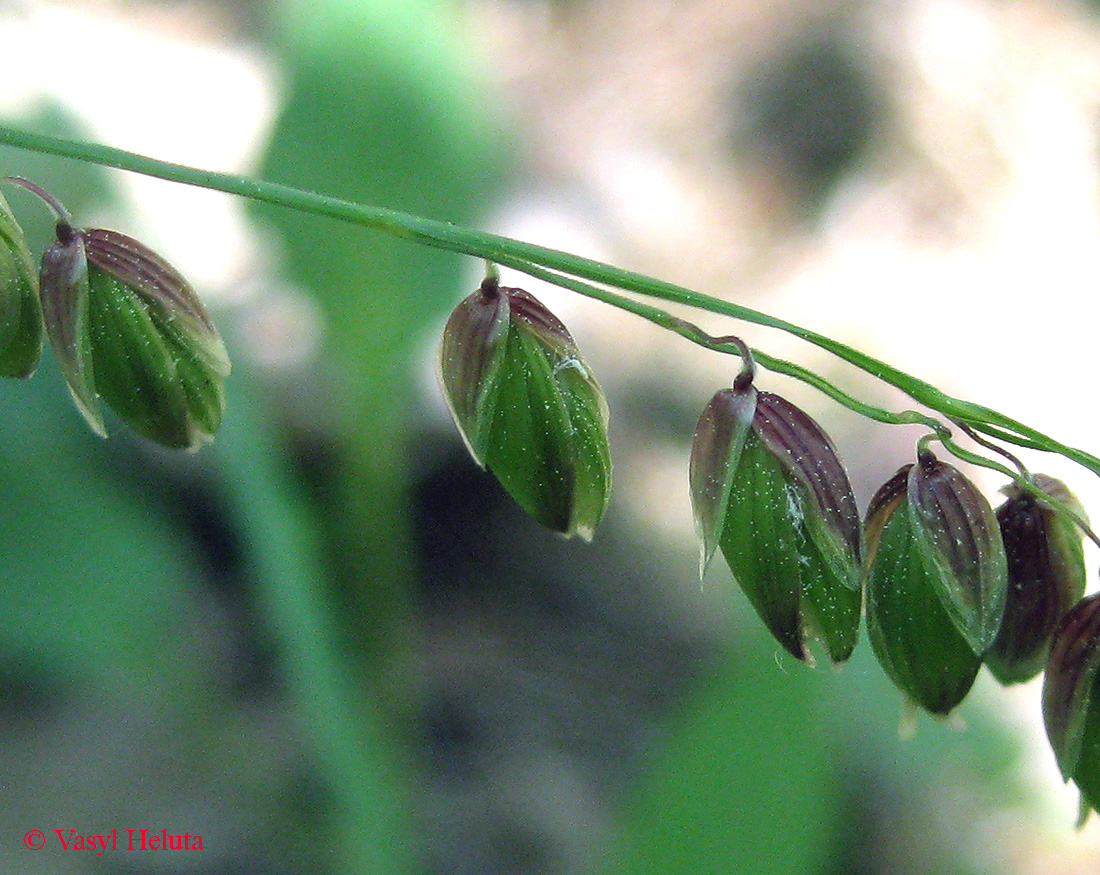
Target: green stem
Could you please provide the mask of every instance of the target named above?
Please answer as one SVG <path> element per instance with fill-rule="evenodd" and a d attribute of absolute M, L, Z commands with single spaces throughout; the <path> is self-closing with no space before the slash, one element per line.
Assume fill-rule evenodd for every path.
<path fill-rule="evenodd" d="M 1100 547 L 1100 537 L 1092 530 L 1088 521 L 1063 502 L 1044 492 L 1035 485 L 1025 469 L 1020 466 L 1020 470 L 1014 471 L 1001 463 L 987 458 L 961 447 L 949 437 L 941 436 L 929 439 L 939 439 L 944 448 L 963 461 L 993 470 L 1007 477 L 1043 505 L 1051 509 Z M 1001 448 L 987 445 L 999 452 L 1004 452 Z"/>
<path fill-rule="evenodd" d="M 46 204 L 53 214 L 56 222 L 69 226 L 73 224 L 71 216 L 68 211 L 52 194 L 33 182 L 24 178 L 15 176 L 0 177 L 0 182 L 18 186 L 33 194 Z"/>
<path fill-rule="evenodd" d="M 564 276 L 520 260 L 509 260 L 505 265 L 536 278 L 619 308 L 712 351 L 743 356 L 740 346 L 731 338 L 712 336 L 695 324 L 652 306 L 570 277 Z M 938 434 L 950 434 L 948 427 L 935 418 L 912 410 L 895 413 L 859 400 L 816 373 L 794 363 L 753 348 L 748 350 L 755 362 L 770 371 L 794 378 L 813 387 L 843 406 L 862 416 L 885 424 L 900 425 L 925 425 Z"/>
<path fill-rule="evenodd" d="M 564 285 L 561 274 L 783 331 L 833 354 L 852 365 L 897 388 L 922 405 L 950 419 L 1010 443 L 1061 454 L 1100 475 L 1100 458 L 1063 444 L 1026 425 L 989 408 L 950 396 L 928 383 L 831 338 L 733 302 L 717 299 L 664 281 L 571 254 L 390 209 L 356 203 L 271 182 L 187 167 L 143 156 L 99 144 L 74 141 L 0 126 L 0 144 L 61 156 L 180 183 L 215 190 L 263 202 L 344 221 L 437 248 L 523 269 L 535 265 L 553 272 L 559 285 Z"/>
<path fill-rule="evenodd" d="M 296 713 L 308 729 L 325 795 L 332 800 L 328 815 L 334 830 L 333 871 L 352 873 L 400 873 L 414 871 L 411 855 L 401 840 L 408 833 L 400 774 L 400 752 L 376 705 L 360 690 L 337 643 L 339 639 L 323 583 L 320 547 L 310 522 L 285 481 L 280 453 L 263 427 L 253 418 L 251 404 L 241 403 L 222 429 L 230 439 L 217 441 L 216 449 L 233 475 L 223 481 L 251 548 L 247 554 L 259 604 L 268 619 L 285 668 L 289 696 Z"/>

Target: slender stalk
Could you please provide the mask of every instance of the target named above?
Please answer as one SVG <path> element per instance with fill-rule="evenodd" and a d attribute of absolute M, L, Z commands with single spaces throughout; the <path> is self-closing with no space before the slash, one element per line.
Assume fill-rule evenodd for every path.
<path fill-rule="evenodd" d="M 924 425 L 936 432 L 950 434 L 949 428 L 937 419 L 917 411 L 892 412 L 855 398 L 816 373 L 789 361 L 775 357 L 755 348 L 743 350 L 732 336 L 716 337 L 709 334 L 695 324 L 648 304 L 625 297 L 611 291 L 520 261 L 509 261 L 506 265 L 536 278 L 611 305 L 651 322 L 696 344 L 712 351 L 743 356 L 744 351 L 749 352 L 757 364 L 773 372 L 794 378 L 813 387 L 843 406 L 860 415 L 885 424 L 900 425 Z"/>
<path fill-rule="evenodd" d="M 283 480 L 279 468 L 281 456 L 265 429 L 255 420 L 252 404 L 240 403 L 223 430 L 237 433 L 214 445 L 233 475 L 223 481 L 250 545 L 247 555 L 258 601 L 269 622 L 283 662 L 290 698 L 297 716 L 307 728 L 319 775 L 332 804 L 326 810 L 332 827 L 334 871 L 349 873 L 405 873 L 414 871 L 410 851 L 401 843 L 410 826 L 405 822 L 398 749 L 375 703 L 361 692 L 339 648 L 332 610 L 320 581 L 323 571 L 318 539 L 294 493 Z"/>
<path fill-rule="evenodd" d="M 1006 459 L 1014 465 L 1018 472 L 1018 476 L 1025 480 L 1029 479 L 1030 475 L 1025 465 L 1013 454 L 1003 447 L 985 438 L 979 434 L 966 423 L 962 423 L 958 425 L 964 433 L 974 441 L 980 445 L 997 453 Z"/>
<path fill-rule="evenodd" d="M 928 383 L 831 338 L 733 302 L 718 299 L 660 280 L 568 253 L 390 209 L 361 204 L 261 180 L 187 167 L 98 144 L 47 136 L 0 126 L 0 144 L 61 156 L 180 183 L 218 191 L 355 224 L 415 242 L 517 268 L 536 266 L 549 270 L 561 286 L 564 275 L 783 331 L 833 354 L 852 365 L 903 391 L 916 402 L 976 431 L 1016 445 L 1061 454 L 1100 475 L 1100 458 L 1061 443 L 1014 419 L 989 408 L 950 396 Z M 592 294 L 593 285 L 580 292 L 613 303 L 604 296 Z"/>
<path fill-rule="evenodd" d="M 739 391 L 746 390 L 752 383 L 755 378 L 757 367 L 752 351 L 742 339 L 733 335 L 729 335 L 718 338 L 713 338 L 715 341 L 735 347 L 742 360 L 742 367 L 733 382 L 733 387 Z"/>
<path fill-rule="evenodd" d="M 45 203 L 54 215 L 56 222 L 71 226 L 72 222 L 71 216 L 65 207 L 49 192 L 30 180 L 16 176 L 0 177 L 0 183 L 6 183 L 18 186 L 32 193 Z"/>

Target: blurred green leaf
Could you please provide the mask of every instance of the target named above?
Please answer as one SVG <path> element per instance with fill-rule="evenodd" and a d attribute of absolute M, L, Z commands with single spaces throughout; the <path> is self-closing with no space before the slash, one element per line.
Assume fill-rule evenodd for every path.
<path fill-rule="evenodd" d="M 500 183 L 501 151 L 485 109 L 493 103 L 471 75 L 470 58 L 448 4 L 426 0 L 404 3 L 288 0 L 280 5 L 275 49 L 282 55 L 288 93 L 261 171 L 265 178 L 364 202 L 384 204 L 443 219 L 478 224 Z M 337 442 L 326 462 L 324 497 L 331 568 L 350 607 L 346 612 L 348 640 L 367 653 L 399 646 L 405 614 L 404 591 L 409 573 L 404 431 L 407 402 L 417 369 L 414 354 L 435 322 L 460 297 L 462 278 L 460 258 L 314 217 L 261 207 L 256 214 L 279 232 L 290 278 L 313 293 L 325 313 L 322 374 L 333 391 L 327 406 L 330 422 L 317 424 L 334 432 Z"/>
<path fill-rule="evenodd" d="M 97 689 L 126 697 L 147 697 L 168 686 L 178 692 L 189 684 L 169 642 L 180 640 L 179 614 L 187 609 L 188 592 L 200 574 L 185 544 L 180 542 L 167 521 L 136 507 L 115 466 L 103 463 L 111 452 L 97 438 L 79 433 L 83 426 L 68 401 L 57 369 L 50 361 L 32 383 L 6 385 L 0 403 L 5 428 L 0 431 L 0 523 L 6 536 L 0 541 L 0 605 L 0 639 L 17 652 L 40 656 L 43 662 L 54 664 L 79 687 Z"/>
<path fill-rule="evenodd" d="M 694 875 L 701 872 L 746 875 L 793 875 L 817 872 L 833 852 L 842 801 L 829 734 L 819 728 L 821 681 L 818 674 L 798 666 L 784 672 L 775 665 L 775 644 L 753 625 L 751 646 L 730 653 L 687 703 L 666 743 L 659 746 L 648 760 L 629 808 L 625 837 L 606 871 L 610 875 Z"/>

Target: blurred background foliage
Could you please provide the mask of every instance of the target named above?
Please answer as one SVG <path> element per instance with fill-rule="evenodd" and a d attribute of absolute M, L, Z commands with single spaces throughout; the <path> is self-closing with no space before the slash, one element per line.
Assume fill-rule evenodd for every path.
<path fill-rule="evenodd" d="M 541 533 L 468 458 L 428 386 L 435 336 L 449 308 L 476 283 L 479 265 L 317 218 L 134 187 L 107 171 L 6 149 L 0 167 L 47 185 L 82 222 L 114 225 L 166 251 L 207 293 L 235 355 L 226 425 L 213 446 L 192 457 L 163 453 L 115 427 L 105 443 L 84 428 L 48 355 L 34 380 L 0 386 L 0 870 L 11 873 L 281 873 L 484 875 L 531 873 L 906 873 L 1095 872 L 1098 839 L 1035 787 L 1058 778 L 1015 714 L 1035 707 L 1035 687 L 1013 696 L 982 682 L 963 709 L 964 733 L 925 719 L 914 740 L 897 739 L 898 701 L 863 643 L 844 671 L 809 670 L 779 655 L 722 567 L 697 584 L 685 479 L 690 426 L 731 365 L 540 289 L 571 326 L 610 393 L 618 497 L 592 546 Z M 759 303 L 863 346 L 908 352 L 861 298 L 841 299 L 828 259 L 874 225 L 911 259 L 972 245 L 965 229 L 987 226 L 1017 156 L 966 110 L 970 99 L 993 117 L 1029 66 L 922 116 L 904 48 L 922 26 L 947 68 L 974 48 L 993 58 L 998 34 L 1033 34 L 1027 53 L 1075 51 L 1066 106 L 1096 111 L 1100 75 L 1081 59 L 1100 37 L 1089 3 L 914 0 L 908 3 L 673 3 L 660 0 L 317 0 L 112 2 L 16 3 L 0 11 L 9 52 L 0 106 L 7 121 L 40 131 L 96 138 L 184 163 L 216 164 L 314 190 L 529 237 Z M 863 501 L 912 451 L 894 435 L 874 437 L 809 396 L 804 402 L 837 436 Z M 56 830 L 93 835 L 136 828 L 203 835 L 202 853 L 63 852 Z M 231 124 L 254 110 L 225 68 L 180 46 L 238 56 L 271 96 L 272 114 L 243 134 Z M 52 229 L 27 196 L 9 197 L 40 252 Z M 879 265 L 854 249 L 862 271 L 896 277 L 910 261 Z M 1045 428 L 1050 406 L 1005 409 Z M 23 847 L 28 829 L 46 832 L 45 850 Z M 21 49 L 37 40 L 53 49 L 31 63 Z M 956 369 L 995 395 L 964 356 Z M 953 367 L 951 351 L 918 372 Z M 127 33 L 113 49 L 83 43 Z M 135 67 L 135 39 L 154 40 Z M 922 139 L 929 123 L 949 145 Z M 208 147 L 235 138 L 221 160 Z"/>

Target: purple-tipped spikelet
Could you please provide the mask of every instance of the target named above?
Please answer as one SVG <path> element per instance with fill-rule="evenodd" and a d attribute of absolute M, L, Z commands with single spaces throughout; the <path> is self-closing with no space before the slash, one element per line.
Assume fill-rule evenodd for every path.
<path fill-rule="evenodd" d="M 106 435 L 101 404 L 105 404 L 138 432 L 164 446 L 194 450 L 212 438 L 224 414 L 224 381 L 231 367 L 222 339 L 194 290 L 174 268 L 139 241 L 115 231 L 77 229 L 62 220 L 57 227 L 57 240 L 43 255 L 41 275 L 41 303 L 45 329 L 77 406 L 95 433 Z"/>
<path fill-rule="evenodd" d="M 873 496 L 865 519 L 868 549 L 867 620 L 869 637 L 878 660 L 895 685 L 911 699 L 931 713 L 947 714 L 965 697 L 998 630 L 1004 608 L 1006 584 L 1006 559 L 995 517 L 988 503 L 972 483 L 953 467 L 921 449 L 917 464 L 904 466 Z"/>
<path fill-rule="evenodd" d="M 719 546 L 736 580 L 772 634 L 796 659 L 809 660 L 808 639 L 820 639 L 832 662 L 842 662 L 851 654 L 857 639 L 860 614 L 860 568 L 862 548 L 860 517 L 848 479 L 830 439 L 808 415 L 778 396 L 756 390 L 749 379 L 739 378 L 733 388 L 719 390 L 704 410 L 696 427 L 690 462 L 690 489 L 701 553 L 700 570 L 704 571 Z"/>
<path fill-rule="evenodd" d="M 602 389 L 583 360 L 567 328 L 534 297 L 522 289 L 501 287 L 491 277 L 454 309 L 444 329 L 440 351 L 440 378 L 443 392 L 464 441 L 476 462 L 491 472 L 528 514 L 553 531 L 590 540 L 608 504 L 611 482 L 611 463 L 607 434 L 608 410 Z"/>

